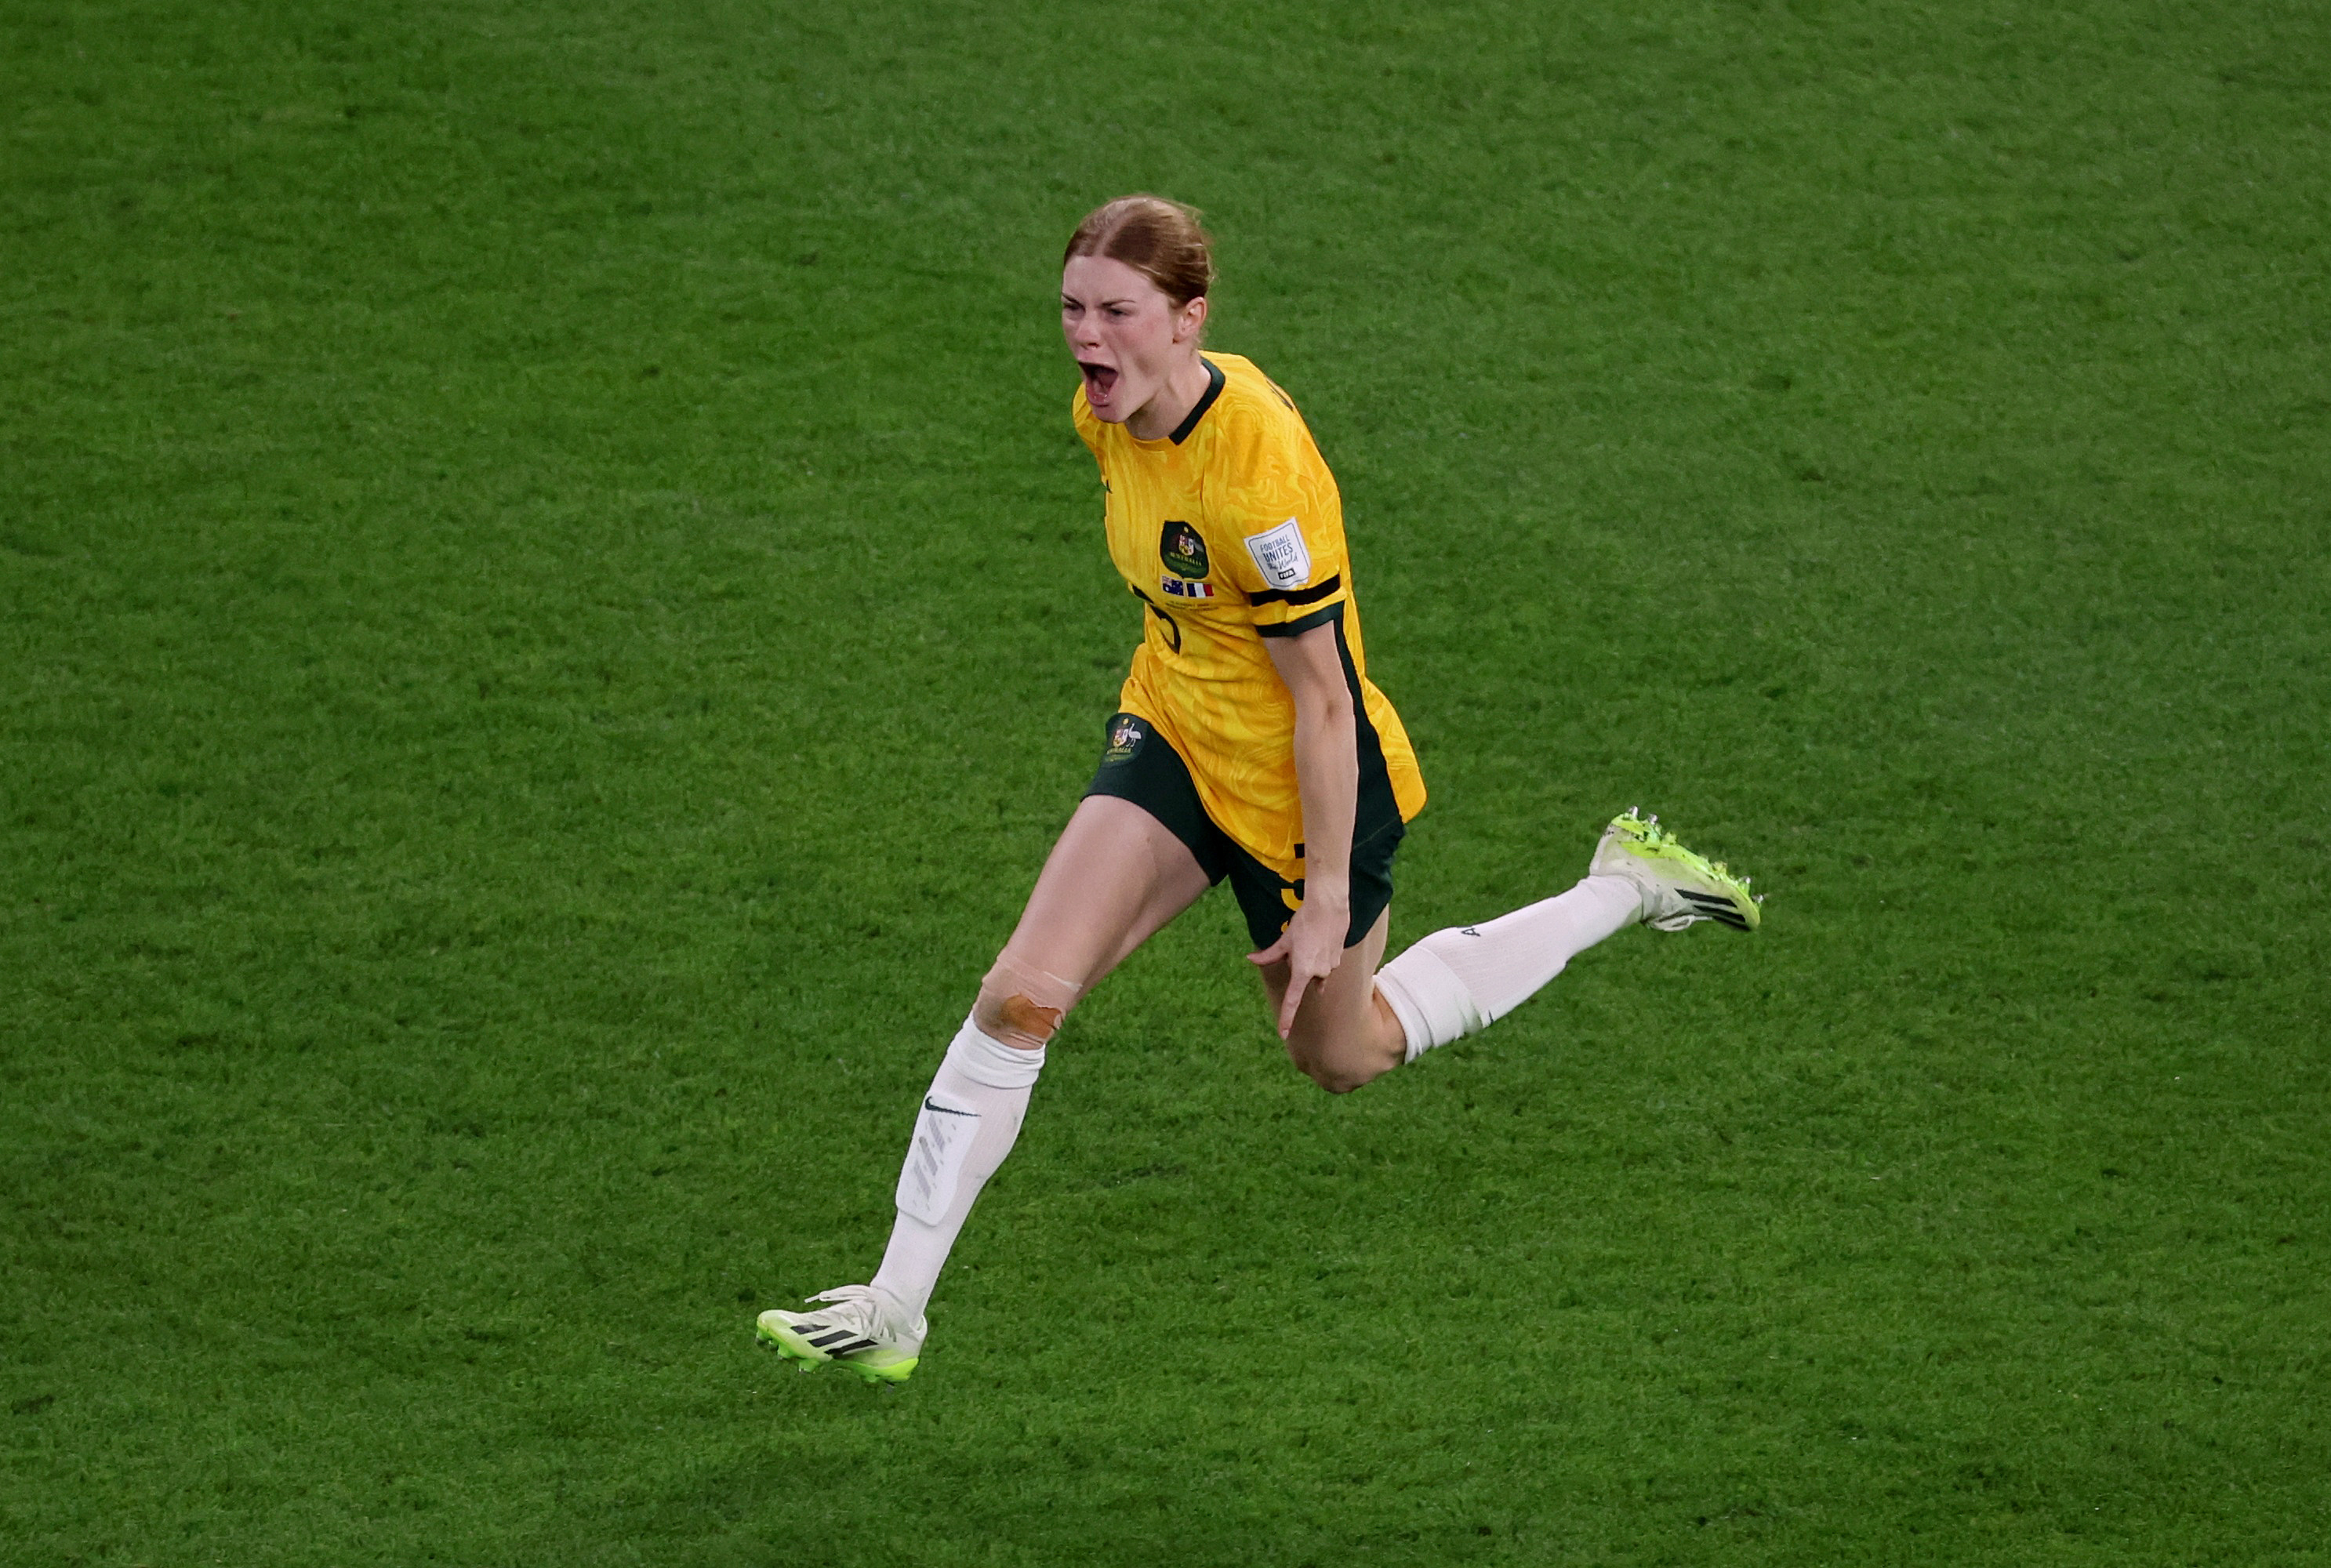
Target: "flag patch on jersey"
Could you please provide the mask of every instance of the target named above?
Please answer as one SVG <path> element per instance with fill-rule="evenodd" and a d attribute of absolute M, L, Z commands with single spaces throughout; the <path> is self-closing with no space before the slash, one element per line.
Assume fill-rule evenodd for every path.
<path fill-rule="evenodd" d="M 1277 527 L 1242 540 L 1247 549 L 1270 589 L 1285 590 L 1302 585 L 1310 575 L 1312 562 L 1298 519 L 1291 518 Z"/>
<path fill-rule="evenodd" d="M 1161 579 L 1162 590 L 1169 595 L 1188 599 L 1210 599 L 1215 596 L 1215 590 L 1210 583 L 1169 576 Z"/>

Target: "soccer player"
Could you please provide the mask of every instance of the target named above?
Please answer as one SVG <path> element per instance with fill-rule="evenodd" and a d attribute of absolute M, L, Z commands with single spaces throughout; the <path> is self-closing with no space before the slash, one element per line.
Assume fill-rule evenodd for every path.
<path fill-rule="evenodd" d="M 904 1382 L 928 1334 L 924 1308 L 974 1201 L 1013 1146 L 1054 1031 L 1079 999 L 1150 936 L 1226 877 L 1245 916 L 1275 1023 L 1294 1064 L 1328 1091 L 1343 1093 L 1500 1018 L 1551 980 L 1574 955 L 1632 923 L 1676 931 L 1704 918 L 1751 931 L 1760 916 L 1746 883 L 1632 812 L 1608 825 L 1583 880 L 1561 894 L 1480 925 L 1434 932 L 1383 967 L 1394 854 L 1426 793 L 1399 716 L 1369 679 L 1337 485 L 1292 400 L 1250 360 L 1202 348 L 1213 272 L 1209 240 L 1187 207 L 1137 195 L 1106 204 L 1080 223 L 1065 248 L 1061 326 L 1081 377 L 1071 414 L 1100 467 L 1110 559 L 1141 602 L 1144 630 L 1094 776 L 925 1096 L 898 1185 L 892 1237 L 871 1283 L 823 1292 L 814 1311 L 761 1313 L 757 1335 L 804 1368 L 841 1364 L 871 1381 Z"/>

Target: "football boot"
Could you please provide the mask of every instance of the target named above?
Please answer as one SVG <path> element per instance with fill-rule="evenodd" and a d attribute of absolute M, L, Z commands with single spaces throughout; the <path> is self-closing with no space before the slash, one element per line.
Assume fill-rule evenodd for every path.
<path fill-rule="evenodd" d="M 1761 897 L 1749 893 L 1749 879 L 1731 873 L 1722 861 L 1712 862 L 1684 846 L 1652 816 L 1646 818 L 1633 808 L 1609 823 L 1590 862 L 1589 874 L 1622 876 L 1641 889 L 1643 908 L 1641 922 L 1660 931 L 1680 931 L 1698 920 L 1712 920 L 1742 931 L 1754 931 L 1761 923 Z"/>
<path fill-rule="evenodd" d="M 807 1373 L 828 1364 L 848 1368 L 870 1383 L 902 1383 L 915 1369 L 928 1326 L 922 1322 L 904 1323 L 890 1302 L 868 1286 L 844 1286 L 808 1298 L 809 1302 L 831 1304 L 807 1313 L 772 1309 L 758 1315 L 756 1337 Z"/>

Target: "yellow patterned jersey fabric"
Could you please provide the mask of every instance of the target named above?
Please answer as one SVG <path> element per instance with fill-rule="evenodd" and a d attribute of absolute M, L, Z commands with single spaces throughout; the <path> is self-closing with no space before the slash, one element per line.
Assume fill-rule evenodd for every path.
<path fill-rule="evenodd" d="M 1426 793 L 1407 735 L 1389 700 L 1369 681 L 1337 484 L 1293 402 L 1253 364 L 1240 356 L 1207 353 L 1210 391 L 1168 437 L 1146 442 L 1092 414 L 1080 385 L 1071 404 L 1077 431 L 1097 458 L 1106 492 L 1107 537 L 1112 562 L 1144 604 L 1145 634 L 1119 698 L 1122 709 L 1148 720 L 1186 763 L 1209 817 L 1242 849 L 1290 880 L 1301 879 L 1302 815 L 1293 751 L 1294 702 L 1269 657 L 1264 639 L 1335 625 L 1356 702 L 1361 768 L 1356 838 L 1421 811 Z"/>

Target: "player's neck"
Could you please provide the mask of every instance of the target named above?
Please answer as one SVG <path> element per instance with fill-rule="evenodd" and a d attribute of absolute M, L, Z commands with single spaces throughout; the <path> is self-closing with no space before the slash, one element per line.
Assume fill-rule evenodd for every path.
<path fill-rule="evenodd" d="M 1212 378 L 1201 356 L 1194 348 L 1185 365 L 1172 372 L 1149 402 L 1126 420 L 1127 432 L 1137 439 L 1149 442 L 1166 438 L 1176 430 L 1207 391 Z"/>

